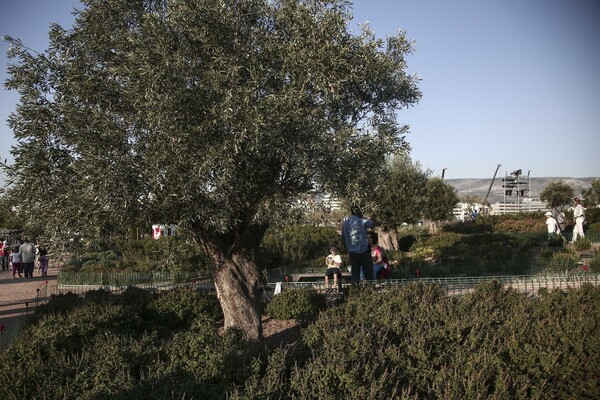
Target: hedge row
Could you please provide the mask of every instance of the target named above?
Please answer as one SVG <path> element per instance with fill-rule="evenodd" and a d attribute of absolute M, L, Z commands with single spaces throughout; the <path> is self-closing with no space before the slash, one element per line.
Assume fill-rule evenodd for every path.
<path fill-rule="evenodd" d="M 436 286 L 413 285 L 383 292 L 352 290 L 347 294 L 345 303 L 316 315 L 315 321 L 301 330 L 301 339 L 294 345 L 270 350 L 264 342 L 246 340 L 239 331 L 231 330 L 219 336 L 213 298 L 200 296 L 197 292 L 176 292 L 160 296 L 131 291 L 120 297 L 97 291 L 83 300 L 72 295 L 52 298 L 38 322 L 30 326 L 19 340 L 0 357 L 0 399 L 132 399 L 337 399 L 341 398 L 372 399 L 402 398 L 415 399 L 547 399 L 600 398 L 600 372 L 598 365 L 600 348 L 600 288 L 585 286 L 578 290 L 542 292 L 536 297 L 522 295 L 492 282 L 480 286 L 471 294 L 459 297 L 448 297 Z M 284 291 L 280 296 L 314 298 Z"/>

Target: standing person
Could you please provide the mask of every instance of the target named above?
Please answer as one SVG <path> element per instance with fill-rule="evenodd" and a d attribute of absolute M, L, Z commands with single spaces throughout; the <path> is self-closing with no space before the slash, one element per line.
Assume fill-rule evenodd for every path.
<path fill-rule="evenodd" d="M 13 271 L 13 278 L 14 280 L 17 272 L 20 278 L 21 276 L 22 278 L 22 264 L 20 250 L 20 242 L 17 242 L 15 246 L 11 255 L 11 259 Z"/>
<path fill-rule="evenodd" d="M 329 285 L 329 279 L 332 275 L 334 278 L 334 287 L 337 287 L 338 283 L 338 280 L 341 280 L 342 276 L 340 269 L 342 262 L 341 256 L 338 253 L 336 247 L 332 246 L 330 249 L 330 253 L 326 258 L 326 263 L 327 269 L 325 275 L 325 284 L 327 288 Z"/>
<path fill-rule="evenodd" d="M 375 232 L 369 232 L 368 235 L 369 243 L 371 251 L 371 255 L 373 262 L 373 270 L 375 279 L 384 279 L 388 276 L 390 271 L 389 266 L 388 259 L 383 249 L 378 244 L 378 234 Z"/>
<path fill-rule="evenodd" d="M 24 237 L 24 243 L 20 246 L 21 260 L 22 258 L 23 267 L 25 278 L 33 278 L 33 272 L 35 260 L 35 252 L 36 250 L 34 244 L 30 241 L 28 237 Z"/>
<path fill-rule="evenodd" d="M 561 231 L 560 230 L 559 225 L 557 220 L 553 217 L 552 212 L 549 211 L 545 213 L 546 218 L 546 222 L 548 235 L 548 239 L 551 239 L 559 235 Z"/>
<path fill-rule="evenodd" d="M 575 227 L 573 231 L 573 235 L 571 243 L 574 243 L 578 238 L 580 236 L 585 239 L 584 229 L 583 231 L 583 225 L 585 218 L 585 211 L 578 196 L 573 198 L 574 206 L 574 214 L 573 214 L 575 222 Z"/>
<path fill-rule="evenodd" d="M 1 257 L 2 255 L 2 262 L 3 270 L 8 270 L 9 268 L 9 264 L 10 248 L 9 244 L 7 240 L 4 240 L 3 243 L 2 252 Z"/>
<path fill-rule="evenodd" d="M 362 266 L 367 281 L 374 281 L 373 268 L 373 264 L 369 247 L 367 235 L 367 230 L 380 224 L 373 216 L 371 220 L 363 218 L 362 211 L 359 206 L 355 205 L 351 209 L 351 216 L 346 219 L 342 225 L 342 239 L 349 253 L 350 263 L 352 268 L 351 273 L 353 283 L 358 283 L 360 280 L 360 271 Z"/>
<path fill-rule="evenodd" d="M 8 270 L 8 265 L 6 264 L 5 263 L 4 257 L 2 257 L 1 263 L 2 265 L 2 269 L 3 271 Z M 3 241 L 1 242 L 0 243 L 0 253 L 3 255 L 3 251 L 5 244 L 5 242 Z"/>
<path fill-rule="evenodd" d="M 49 263 L 49 257 L 46 248 L 40 245 L 38 249 L 38 257 L 41 274 L 41 276 L 47 276 L 48 267 Z"/>
<path fill-rule="evenodd" d="M 550 212 L 551 212 L 553 217 L 558 221 L 559 227 L 561 231 L 564 231 L 564 227 L 565 215 L 559 208 L 559 203 L 557 199 L 553 199 L 551 204 L 551 208 Z"/>

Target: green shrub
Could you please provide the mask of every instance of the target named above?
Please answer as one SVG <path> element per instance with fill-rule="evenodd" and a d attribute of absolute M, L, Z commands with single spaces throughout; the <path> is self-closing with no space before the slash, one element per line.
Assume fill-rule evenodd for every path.
<path fill-rule="evenodd" d="M 560 236 L 553 236 L 555 237 L 548 238 L 548 245 L 549 247 L 560 248 L 564 246 L 565 242 L 565 241 L 564 237 Z"/>
<path fill-rule="evenodd" d="M 210 276 L 212 272 L 211 264 L 198 245 L 184 236 L 162 237 L 159 241 L 148 238 L 137 240 L 130 239 L 122 242 L 115 242 L 99 244 L 99 250 L 92 252 L 83 252 L 81 248 L 79 252 L 74 252 L 75 256 L 71 257 L 65 267 L 65 271 L 95 272 L 102 271 L 106 272 L 135 271 L 142 272 L 147 271 L 151 272 L 162 271 L 176 272 L 181 271 L 193 271 L 205 275 Z"/>
<path fill-rule="evenodd" d="M 325 257 L 329 252 L 330 246 L 335 245 L 341 252 L 345 248 L 341 241 L 341 237 L 335 228 L 306 225 L 290 225 L 283 227 L 272 227 L 268 229 L 261 244 L 261 256 L 259 264 L 268 268 L 279 267 L 283 264 L 294 266 L 305 262 L 305 260 L 319 260 L 322 267 Z"/>
<path fill-rule="evenodd" d="M 581 251 L 587 250 L 591 249 L 592 245 L 590 240 L 587 238 L 582 237 L 578 237 L 578 238 L 573 244 L 573 246 L 576 250 Z"/>
<path fill-rule="evenodd" d="M 442 233 L 428 237 L 425 243 L 428 246 L 439 248 L 452 247 L 454 246 L 466 236 L 452 232 L 449 233 Z"/>
<path fill-rule="evenodd" d="M 109 291 L 102 289 L 92 290 L 88 291 L 85 295 L 86 300 L 88 300 L 97 303 L 114 304 L 116 297 Z"/>
<path fill-rule="evenodd" d="M 75 307 L 64 304 L 71 312 L 58 311 L 30 325 L 11 347 L 0 355 L 0 399 L 16 399 L 193 399 L 345 398 L 476 399 L 587 399 L 600 398 L 597 356 L 600 352 L 600 288 L 585 283 L 580 289 L 539 291 L 539 296 L 524 295 L 493 281 L 475 287 L 471 293 L 461 296 L 447 296 L 445 288 L 435 285 L 412 284 L 383 291 L 351 288 L 344 303 L 319 314 L 319 318 L 301 330 L 301 340 L 295 345 L 268 351 L 262 342 L 247 340 L 239 330 L 228 330 L 221 336 L 210 321 L 196 318 L 189 328 L 174 332 L 164 340 L 147 326 L 135 307 L 127 307 L 117 296 L 106 298 L 98 292 L 99 303 L 85 299 L 86 304 Z M 597 268 L 600 258 L 596 251 L 592 263 Z M 558 252 L 563 256 L 574 256 L 567 252 Z M 172 303 L 187 303 L 173 298 Z M 289 290 L 299 296 L 301 290 Z"/>
<path fill-rule="evenodd" d="M 406 235 L 399 236 L 398 239 L 398 246 L 400 251 L 404 251 L 405 252 L 409 251 L 411 247 L 417 240 L 416 236 L 412 234 L 404 234 Z"/>
<path fill-rule="evenodd" d="M 193 320 L 199 318 L 214 322 L 222 317 L 221 308 L 215 296 L 209 295 L 203 295 L 196 290 L 184 288 L 182 289 L 171 290 L 160 294 L 148 304 L 146 308 L 145 317 L 173 329 L 179 329 L 186 326 L 190 326 Z"/>
<path fill-rule="evenodd" d="M 495 232 L 514 232 L 518 233 L 531 232 L 531 233 L 538 232 L 542 232 L 546 230 L 545 219 L 542 217 L 537 218 L 535 217 L 526 218 L 515 220 L 506 220 L 499 223 L 495 226 Z"/>
<path fill-rule="evenodd" d="M 48 302 L 37 307 L 37 313 L 42 315 L 51 314 L 51 315 L 55 314 L 66 313 L 79 306 L 86 301 L 80 296 L 71 292 L 67 292 L 69 293 L 55 295 L 51 295 Z"/>
<path fill-rule="evenodd" d="M 590 272 L 596 273 L 600 273 L 600 253 L 598 250 L 594 250 L 593 258 L 589 261 L 588 265 Z"/>
<path fill-rule="evenodd" d="M 544 272 L 559 273 L 574 271 L 578 268 L 578 261 L 574 255 L 567 253 L 563 252 L 559 252 L 554 254 L 550 259 L 546 261 Z"/>
<path fill-rule="evenodd" d="M 489 233 L 494 231 L 493 225 L 484 223 L 477 221 L 479 222 L 474 223 L 468 222 L 456 222 L 451 224 L 447 224 L 442 227 L 442 232 L 465 234 L 476 234 Z"/>
<path fill-rule="evenodd" d="M 553 250 L 548 248 L 545 248 L 539 251 L 541 252 L 538 253 L 538 257 L 545 259 L 550 258 L 555 254 L 555 250 L 554 252 Z"/>
<path fill-rule="evenodd" d="M 129 286 L 123 293 L 117 296 L 117 300 L 122 304 L 142 310 L 145 308 L 148 303 L 156 297 L 156 293 L 150 290 L 139 288 L 133 286 Z"/>
<path fill-rule="evenodd" d="M 588 224 L 590 224 L 590 230 L 592 225 L 596 228 L 593 229 L 596 231 L 600 230 L 598 228 L 600 225 L 600 208 L 598 207 L 588 207 L 586 210 L 586 214 L 585 218 Z"/>
<path fill-rule="evenodd" d="M 600 233 L 600 222 L 595 222 L 597 223 L 592 223 L 587 227 L 587 231 L 590 232 L 596 233 Z"/>
<path fill-rule="evenodd" d="M 63 387 L 56 392 L 56 398 L 79 398 L 110 399 L 120 398 L 123 392 L 134 389 L 139 385 L 141 376 L 147 375 L 152 366 L 159 361 L 163 352 L 162 343 L 154 334 L 146 334 L 139 337 L 134 337 L 123 335 L 98 335 L 88 340 L 85 345 L 85 350 L 73 356 L 71 360 L 67 360 L 78 366 L 74 375 L 66 379 Z"/>
<path fill-rule="evenodd" d="M 600 392 L 593 360 L 594 349 L 600 348 L 600 341 L 597 336 L 600 313 L 596 306 L 600 289 L 589 287 L 566 293 L 554 291 L 542 300 L 504 289 L 495 281 L 478 287 L 471 295 L 449 298 L 436 288 L 414 285 L 384 293 L 355 293 L 343 306 L 328 311 L 302 333 L 302 344 L 308 349 L 298 355 L 291 367 L 289 398 L 372 398 L 374 392 L 377 398 L 428 398 L 432 399 L 467 398 L 596 398 Z M 576 338 L 571 338 L 574 332 L 579 332 Z M 570 322 L 563 323 L 567 315 Z"/>
<path fill-rule="evenodd" d="M 288 289 L 273 297 L 268 306 L 267 312 L 270 317 L 281 320 L 294 319 L 299 319 L 305 321 L 314 320 L 318 315 L 318 313 L 326 307 L 325 297 L 313 289 Z"/>
<path fill-rule="evenodd" d="M 263 348 L 259 342 L 247 340 L 241 331 L 234 329 L 229 329 L 220 337 L 214 328 L 205 323 L 197 323 L 191 330 L 176 334 L 168 345 L 167 353 L 168 357 L 165 362 L 156 366 L 155 375 L 169 378 L 169 385 L 165 387 L 154 387 L 166 398 L 170 398 L 171 391 L 176 388 L 178 393 L 185 393 L 185 398 L 194 399 L 225 399 L 227 392 L 244 383 L 245 380 L 259 369 L 262 356 Z"/>

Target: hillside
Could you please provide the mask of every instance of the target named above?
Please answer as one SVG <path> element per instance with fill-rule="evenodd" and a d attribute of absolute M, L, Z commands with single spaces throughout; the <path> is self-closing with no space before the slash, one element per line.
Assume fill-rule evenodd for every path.
<path fill-rule="evenodd" d="M 540 193 L 549 183 L 557 181 L 562 181 L 574 188 L 576 195 L 581 195 L 582 190 L 590 188 L 593 181 L 600 178 L 596 177 L 579 178 L 557 177 L 532 177 L 530 182 L 531 188 L 530 197 L 539 197 Z M 490 186 L 491 178 L 487 179 L 447 179 L 446 181 L 457 189 L 459 197 L 468 196 L 478 196 L 484 199 Z M 489 194 L 488 201 L 492 203 L 503 200 L 503 176 L 496 178 Z"/>

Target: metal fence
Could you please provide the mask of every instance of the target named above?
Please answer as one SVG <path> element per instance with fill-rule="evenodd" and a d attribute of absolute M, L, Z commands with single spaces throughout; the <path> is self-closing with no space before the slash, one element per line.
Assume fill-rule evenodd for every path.
<path fill-rule="evenodd" d="M 153 286 L 165 284 L 174 284 L 208 279 L 207 277 L 199 276 L 196 272 L 180 271 L 171 273 L 167 271 L 153 272 L 85 272 L 59 271 L 57 278 L 58 285 L 85 285 L 108 286 L 132 286 L 149 285 Z"/>
<path fill-rule="evenodd" d="M 489 259 L 486 254 L 482 254 L 477 257 L 471 257 L 440 260 L 411 260 L 405 259 L 393 265 L 390 278 L 393 279 L 430 278 L 455 277 L 459 276 L 468 277 L 476 277 L 505 276 L 514 275 L 518 276 L 578 272 L 584 272 L 591 269 L 590 263 L 595 263 L 597 268 L 600 257 L 600 253 L 590 250 L 577 255 L 573 253 L 548 252 L 546 257 L 539 255 L 535 257 L 529 257 L 525 255 L 513 255 L 505 259 Z M 320 281 L 324 279 L 325 268 L 322 266 L 310 268 L 306 268 L 290 265 L 264 272 L 269 282 L 301 279 L 305 281 Z M 342 273 L 347 274 L 346 268 L 342 268 Z"/>
<path fill-rule="evenodd" d="M 153 292 L 157 292 L 185 288 L 193 288 L 198 290 L 213 291 L 215 288 L 212 279 L 204 277 L 191 280 L 184 282 L 162 281 L 147 283 L 143 283 L 135 285 L 111 285 L 79 284 L 59 284 L 48 287 L 48 295 L 57 295 L 71 293 L 83 296 L 92 291 L 102 290 L 114 294 L 120 294 L 126 291 L 129 287 L 133 287 Z"/>
<path fill-rule="evenodd" d="M 460 277 L 422 278 L 400 279 L 393 279 L 381 281 L 363 282 L 364 286 L 369 284 L 378 289 L 394 288 L 417 283 L 428 285 L 436 285 L 443 289 L 447 295 L 462 295 L 472 292 L 476 286 L 482 283 L 493 281 L 500 282 L 505 288 L 512 288 L 520 292 L 535 295 L 542 289 L 552 290 L 557 289 L 564 290 L 578 288 L 585 284 L 600 285 L 600 274 L 579 272 L 550 275 L 508 276 Z M 278 287 L 282 290 L 294 288 L 313 288 L 317 290 L 326 290 L 323 280 L 316 282 L 279 282 L 267 284 L 269 290 L 274 290 Z M 343 289 L 352 285 L 347 281 L 340 285 Z"/>

